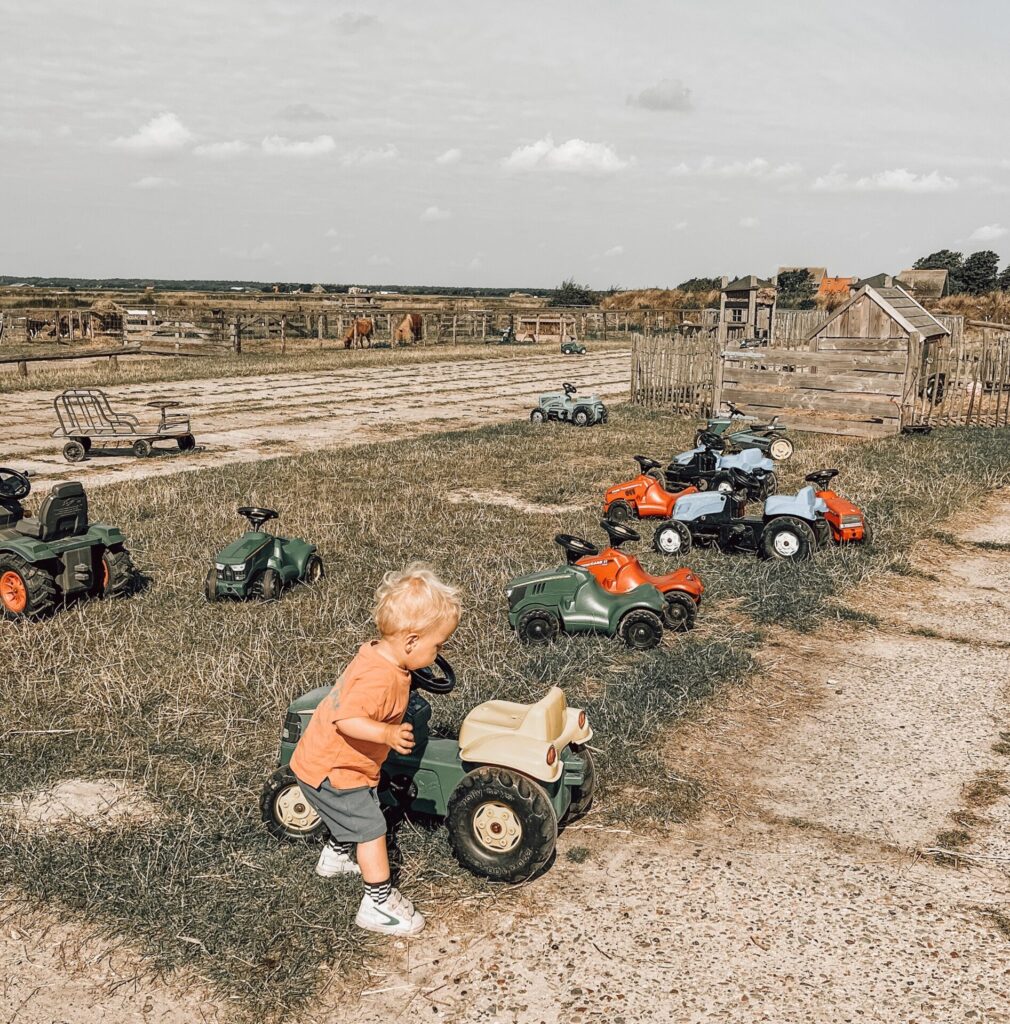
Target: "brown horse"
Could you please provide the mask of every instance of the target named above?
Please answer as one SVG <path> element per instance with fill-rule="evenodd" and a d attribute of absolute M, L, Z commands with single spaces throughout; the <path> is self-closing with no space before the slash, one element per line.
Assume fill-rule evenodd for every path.
<path fill-rule="evenodd" d="M 394 331 L 394 341 L 400 344 L 417 343 L 422 339 L 423 319 L 420 314 L 407 313 Z"/>
<path fill-rule="evenodd" d="M 363 348 L 370 347 L 372 335 L 374 330 L 374 324 L 372 320 L 364 318 L 358 318 L 353 321 L 343 336 L 343 342 L 345 349 L 350 349 L 356 342 L 358 346 Z"/>

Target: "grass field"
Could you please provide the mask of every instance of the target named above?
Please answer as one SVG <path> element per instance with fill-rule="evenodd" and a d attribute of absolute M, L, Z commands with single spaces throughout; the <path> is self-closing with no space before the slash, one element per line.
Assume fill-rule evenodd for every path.
<path fill-rule="evenodd" d="M 114 778 L 132 781 L 158 809 L 148 822 L 100 830 L 25 830 L 9 817 L 0 822 L 0 885 L 54 908 L 67 908 L 141 944 L 156 971 L 188 965 L 257 1018 L 293 1013 L 319 982 L 318 964 L 332 960 L 348 974 L 384 947 L 351 929 L 357 886 L 315 878 L 313 850 L 276 844 L 258 825 L 257 795 L 274 762 L 283 710 L 293 695 L 331 680 L 368 633 L 371 592 L 383 571 L 422 557 L 463 587 L 466 613 L 446 652 L 461 679 L 456 694 L 434 702 L 437 723 L 454 727 L 473 704 L 490 696 L 532 701 L 554 682 L 590 714 L 602 771 L 595 819 L 665 825 L 688 818 L 705 803 L 704 787 L 661 759 L 660 740 L 699 700 L 750 677 L 763 630 L 772 622 L 809 632 L 827 615 L 871 621 L 873 608 L 860 609 L 858 584 L 872 574 L 909 574 L 908 548 L 958 510 L 977 506 L 992 488 L 1010 483 L 1010 432 L 963 429 L 869 443 L 804 434 L 782 477 L 782 490 L 796 489 L 804 473 L 826 464 L 840 467 L 839 487 L 863 506 L 875 528 L 873 548 L 828 551 L 800 566 L 694 551 L 688 559 L 708 587 L 696 631 L 636 655 L 605 639 L 563 639 L 546 650 L 520 648 L 506 625 L 503 587 L 509 576 L 561 561 L 551 536 L 560 529 L 599 541 L 598 502 L 605 486 L 634 474 L 633 453 L 667 457 L 690 442 L 694 423 L 620 406 L 605 430 L 510 425 L 113 485 L 92 493 L 92 518 L 120 524 L 130 537 L 146 585 L 129 601 L 76 605 L 46 622 L 0 628 L 0 680 L 0 698 L 7 720 L 0 743 L 4 796 L 71 778 Z M 327 560 L 328 577 L 318 589 L 293 591 L 276 604 L 204 604 L 199 590 L 212 552 L 243 528 L 233 509 L 246 502 L 280 509 L 279 531 L 317 541 Z M 453 902 L 483 886 L 453 866 L 442 829 L 413 823 L 402 829 L 403 887 L 429 914 L 453 914 Z M 572 504 L 583 510 L 560 516 L 447 499 L 457 490 L 500 491 L 535 503 Z M 639 555 L 653 572 L 666 564 L 643 543 Z"/>

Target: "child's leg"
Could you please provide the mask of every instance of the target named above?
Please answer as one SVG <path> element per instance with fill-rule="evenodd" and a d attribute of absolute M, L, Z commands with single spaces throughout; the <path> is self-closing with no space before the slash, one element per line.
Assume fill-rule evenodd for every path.
<path fill-rule="evenodd" d="M 364 883 L 373 885 L 390 881 L 390 872 L 385 834 L 373 840 L 357 844 L 357 861 Z"/>

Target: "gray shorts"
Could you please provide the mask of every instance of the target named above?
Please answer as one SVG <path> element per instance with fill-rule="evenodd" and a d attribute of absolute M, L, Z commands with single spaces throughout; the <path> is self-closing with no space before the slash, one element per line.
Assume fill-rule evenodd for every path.
<path fill-rule="evenodd" d="M 377 788 L 365 786 L 344 790 L 335 790 L 325 778 L 318 790 L 298 779 L 298 784 L 306 799 L 322 819 L 334 841 L 344 843 L 360 843 L 369 842 L 385 835 L 387 830 L 386 822 L 379 804 Z"/>

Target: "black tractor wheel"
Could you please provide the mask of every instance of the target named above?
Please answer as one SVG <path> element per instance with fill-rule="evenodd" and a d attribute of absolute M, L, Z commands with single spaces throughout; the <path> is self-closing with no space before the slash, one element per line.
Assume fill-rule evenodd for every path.
<path fill-rule="evenodd" d="M 873 533 L 869 523 L 864 518 L 863 527 L 863 534 L 861 542 L 864 546 L 871 546 L 873 542 Z"/>
<path fill-rule="evenodd" d="M 557 614 L 548 609 L 536 608 L 527 611 L 520 617 L 516 631 L 520 640 L 532 644 L 546 644 L 552 641 L 558 632 L 560 623 Z"/>
<path fill-rule="evenodd" d="M 326 828 L 321 819 L 305 798 L 290 767 L 284 766 L 274 771 L 264 785 L 260 799 L 261 817 L 271 835 L 282 841 L 307 843 L 321 840 L 326 833 Z"/>
<path fill-rule="evenodd" d="M 146 458 L 151 456 L 153 452 L 153 445 L 149 440 L 141 438 L 133 442 L 132 449 L 134 455 L 139 458 Z"/>
<path fill-rule="evenodd" d="M 190 451 L 194 449 L 196 443 L 195 438 L 192 434 L 184 434 L 179 436 L 178 441 L 178 446 L 180 451 Z"/>
<path fill-rule="evenodd" d="M 498 767 L 482 766 L 467 774 L 452 793 L 448 802 L 446 822 L 451 850 L 459 864 L 477 876 L 503 882 L 515 882 L 529 878 L 547 864 L 555 850 L 558 828 L 557 816 L 545 789 L 535 781 L 515 771 Z"/>
<path fill-rule="evenodd" d="M 589 810 L 594 798 L 596 786 L 596 772 L 595 763 L 590 751 L 586 746 L 574 746 L 570 749 L 581 759 L 583 766 L 583 781 L 581 785 L 572 787 L 571 794 L 571 802 L 562 819 L 562 825 L 567 825 L 583 817 Z"/>
<path fill-rule="evenodd" d="M 602 424 L 607 424 L 609 419 L 609 412 L 605 407 L 600 416 L 599 422 Z"/>
<path fill-rule="evenodd" d="M 119 545 L 103 552 L 101 562 L 100 593 L 102 597 L 121 597 L 126 596 L 132 591 L 136 577 L 136 572 L 129 551 L 124 547 Z"/>
<path fill-rule="evenodd" d="M 658 646 L 662 641 L 664 630 L 663 622 L 659 615 L 648 609 L 634 609 L 624 615 L 620 623 L 618 632 L 624 643 L 630 648 L 637 650 L 647 650 Z"/>
<path fill-rule="evenodd" d="M 586 427 L 592 422 L 593 416 L 591 410 L 584 406 L 577 406 L 574 410 L 572 416 L 572 421 L 575 426 L 580 427 Z"/>
<path fill-rule="evenodd" d="M 677 520 L 669 520 L 662 523 L 656 528 L 653 539 L 653 547 L 659 553 L 672 556 L 682 556 L 687 554 L 692 546 L 692 535 L 690 529 L 683 523 Z"/>
<path fill-rule="evenodd" d="M 774 519 L 764 527 L 759 544 L 759 554 L 765 559 L 796 560 L 808 558 L 816 547 L 816 540 L 810 526 L 802 520 L 791 516 L 782 516 Z"/>
<path fill-rule="evenodd" d="M 55 581 L 51 574 L 41 567 L 28 562 L 13 553 L 1 553 L 0 558 L 0 617 L 10 620 L 36 618 L 48 612 L 55 604 L 56 590 Z"/>
<path fill-rule="evenodd" d="M 634 511 L 629 503 L 621 498 L 612 502 L 609 506 L 606 513 L 606 517 L 609 521 L 617 523 L 624 523 L 629 521 L 635 517 Z"/>
<path fill-rule="evenodd" d="M 812 528 L 818 549 L 830 546 L 833 538 L 831 527 L 829 523 L 823 519 L 818 519 L 814 523 Z"/>
<path fill-rule="evenodd" d="M 307 585 L 313 585 L 321 581 L 325 575 L 325 569 L 323 561 L 319 555 L 313 554 L 308 558 L 303 575 L 302 582 Z"/>
<path fill-rule="evenodd" d="M 208 572 L 205 578 L 204 589 L 204 593 L 205 599 L 210 603 L 215 603 L 218 599 L 218 590 L 217 592 L 218 577 L 216 568 L 212 567 Z"/>
<path fill-rule="evenodd" d="M 259 580 L 259 591 L 262 599 L 268 601 L 273 601 L 278 600 L 281 595 L 282 587 L 282 581 L 280 575 L 273 568 L 268 568 L 263 573 Z"/>
<path fill-rule="evenodd" d="M 537 408 L 531 411 L 529 418 L 531 423 L 535 425 L 542 425 L 545 421 L 545 414 L 541 409 Z"/>
<path fill-rule="evenodd" d="M 664 616 L 666 627 L 676 632 L 685 632 L 693 628 L 697 613 L 697 607 L 694 601 L 688 594 L 678 591 L 672 591 L 664 594 L 666 605 Z"/>
<path fill-rule="evenodd" d="M 79 462 L 84 460 L 87 453 L 83 444 L 76 440 L 71 440 L 64 445 L 63 454 L 67 461 L 73 463 Z"/>
<path fill-rule="evenodd" d="M 714 476 L 709 484 L 711 490 L 726 494 L 732 494 L 735 488 L 733 478 L 728 474 L 722 473 Z"/>
<path fill-rule="evenodd" d="M 768 497 L 777 493 L 778 489 L 778 479 L 775 471 L 768 471 L 762 479 L 761 484 L 761 489 L 760 500 L 764 500 Z"/>

